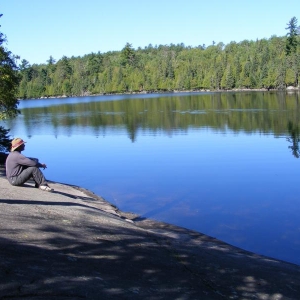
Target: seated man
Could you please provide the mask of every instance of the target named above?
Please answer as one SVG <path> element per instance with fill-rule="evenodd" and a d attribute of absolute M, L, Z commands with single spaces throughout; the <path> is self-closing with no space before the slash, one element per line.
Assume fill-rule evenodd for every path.
<path fill-rule="evenodd" d="M 37 159 L 28 158 L 20 153 L 25 149 L 25 143 L 21 138 L 16 138 L 12 140 L 11 151 L 8 156 L 6 160 L 6 174 L 7 178 L 11 185 L 20 186 L 31 178 L 35 181 L 35 187 L 37 187 L 44 191 L 52 192 L 54 190 L 49 187 L 45 178 L 43 174 L 39 168 L 41 167 L 45 169 L 47 166 L 44 164 L 39 163 Z"/>

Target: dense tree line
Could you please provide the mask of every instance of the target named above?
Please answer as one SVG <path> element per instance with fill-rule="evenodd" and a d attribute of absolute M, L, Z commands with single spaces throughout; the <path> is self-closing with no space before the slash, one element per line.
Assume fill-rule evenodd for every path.
<path fill-rule="evenodd" d="M 74 96 L 113 93 L 126 93 L 146 91 L 203 90 L 226 90 L 239 88 L 256 89 L 283 89 L 287 86 L 298 86 L 300 74 L 300 58 L 299 29 L 295 16 L 287 25 L 288 33 L 286 37 L 271 36 L 271 38 L 253 41 L 245 40 L 239 43 L 233 42 L 226 45 L 222 43 L 205 46 L 192 47 L 181 44 L 176 44 L 154 46 L 150 45 L 144 48 L 135 49 L 128 42 L 121 51 L 88 54 L 82 57 L 63 57 L 56 62 L 51 56 L 46 64 L 36 65 L 30 65 L 28 61 L 22 60 L 20 67 L 22 78 L 19 89 L 19 98 L 34 98 L 56 96 Z"/>

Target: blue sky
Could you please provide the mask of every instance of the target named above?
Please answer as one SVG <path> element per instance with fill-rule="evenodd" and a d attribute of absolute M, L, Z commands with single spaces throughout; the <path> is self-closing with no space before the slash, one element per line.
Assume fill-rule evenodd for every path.
<path fill-rule="evenodd" d="M 144 47 L 150 44 L 154 46 L 160 44 L 183 43 L 187 46 L 211 45 L 213 41 L 227 44 L 232 41 L 239 42 L 246 39 L 251 40 L 269 38 L 273 35 L 284 36 L 287 32 L 286 27 L 289 20 L 295 16 L 300 26 L 300 4 L 300 0 L 287 0 L 283 1 L 267 0 L 238 1 L 234 0 L 132 0 L 87 0 L 83 1 L 65 0 L 1 0 L 0 11 L 3 15 L 0 20 L 1 30 L 7 36 L 8 42 L 6 46 L 8 50 L 33 64 L 46 63 L 51 54 L 57 61 L 64 55 L 68 57 L 75 56 L 81 56 L 94 52 L 120 51 L 128 41 L 135 48 Z"/>

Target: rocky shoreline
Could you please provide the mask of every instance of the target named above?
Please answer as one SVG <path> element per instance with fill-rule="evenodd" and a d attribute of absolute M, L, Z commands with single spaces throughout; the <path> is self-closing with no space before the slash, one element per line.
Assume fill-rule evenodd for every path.
<path fill-rule="evenodd" d="M 147 299 L 151 300 L 168 299 L 202 299 L 206 300 L 233 299 L 265 299 L 270 300 L 299 299 L 300 289 L 300 266 L 273 259 L 240 249 L 203 234 L 168 224 L 147 219 L 141 219 L 135 215 L 121 211 L 92 192 L 79 187 L 54 182 L 50 185 L 55 189 L 55 193 L 47 193 L 34 188 L 30 182 L 22 187 L 14 187 L 9 184 L 4 175 L 3 165 L 0 169 L 0 299 L 121 299 Z"/>
<path fill-rule="evenodd" d="M 189 93 L 212 92 L 216 93 L 231 92 L 268 92 L 272 91 L 277 92 L 281 91 L 292 92 L 300 92 L 300 86 L 298 87 L 289 86 L 282 90 L 266 88 L 256 89 L 239 88 L 227 90 L 212 90 L 208 89 L 190 90 L 161 90 L 157 91 L 153 90 L 147 91 L 135 91 L 120 93 L 105 93 L 93 94 L 87 93 L 80 95 L 64 95 L 52 96 L 48 96 L 37 98 L 34 99 L 55 99 L 60 98 L 83 97 L 94 97 L 98 96 L 121 95 L 135 95 L 152 94 L 177 93 Z M 25 100 L 23 99 L 17 99 L 20 100 Z"/>

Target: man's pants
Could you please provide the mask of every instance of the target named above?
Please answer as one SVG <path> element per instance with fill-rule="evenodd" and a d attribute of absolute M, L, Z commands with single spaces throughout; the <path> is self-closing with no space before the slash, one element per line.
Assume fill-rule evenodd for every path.
<path fill-rule="evenodd" d="M 10 183 L 15 186 L 20 186 L 31 178 L 33 178 L 33 179 L 36 184 L 36 186 L 45 185 L 47 184 L 46 180 L 43 174 L 38 167 L 26 167 L 28 168 L 24 169 L 20 175 L 11 178 L 11 179 Z"/>

